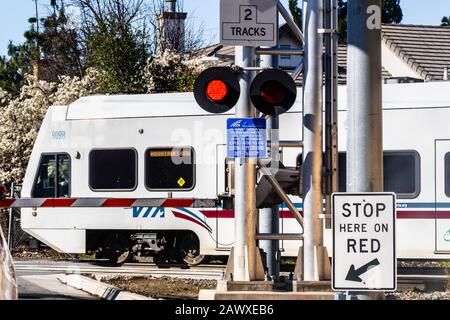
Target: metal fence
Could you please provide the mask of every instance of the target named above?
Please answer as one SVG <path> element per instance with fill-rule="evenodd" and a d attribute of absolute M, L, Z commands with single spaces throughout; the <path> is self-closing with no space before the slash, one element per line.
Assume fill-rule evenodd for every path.
<path fill-rule="evenodd" d="M 38 241 L 28 234 L 21 229 L 20 213 L 20 209 L 16 208 L 9 208 L 8 211 L 8 229 L 7 240 L 9 248 L 11 252 L 17 251 L 19 247 L 33 249 L 38 249 Z M 11 186 L 11 198 L 20 198 L 20 195 L 22 186 L 12 183 Z"/>

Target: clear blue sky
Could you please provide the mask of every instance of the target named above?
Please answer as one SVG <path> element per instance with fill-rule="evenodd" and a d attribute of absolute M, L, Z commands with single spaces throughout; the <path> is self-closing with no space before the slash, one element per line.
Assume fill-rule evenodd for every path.
<path fill-rule="evenodd" d="M 6 54 L 7 43 L 11 40 L 16 43 L 23 41 L 23 33 L 28 27 L 28 18 L 34 15 L 35 9 L 34 4 L 34 0 L 0 0 L 0 55 Z M 411 24 L 428 24 L 435 25 L 440 24 L 441 18 L 445 15 L 450 16 L 450 0 L 430 0 L 426 1 L 414 0 L 401 0 L 404 17 L 402 23 Z M 196 25 L 203 24 L 205 29 L 205 35 L 207 42 L 216 42 L 218 33 L 219 0 L 184 0 L 185 11 L 189 13 Z M 41 5 L 39 9 L 40 14 L 44 15 L 47 11 L 43 6 L 49 4 L 50 0 L 37 0 Z M 289 0 L 281 0 L 286 5 Z"/>

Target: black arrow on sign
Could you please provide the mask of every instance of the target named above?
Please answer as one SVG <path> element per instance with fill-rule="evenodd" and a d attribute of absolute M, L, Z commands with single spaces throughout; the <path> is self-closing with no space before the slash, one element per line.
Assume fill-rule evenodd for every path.
<path fill-rule="evenodd" d="M 346 278 L 347 281 L 362 282 L 363 280 L 359 277 L 366 272 L 367 272 L 370 267 L 379 265 L 380 263 L 377 258 L 357 269 L 356 270 L 354 265 L 351 265 L 351 266 L 347 275 Z"/>

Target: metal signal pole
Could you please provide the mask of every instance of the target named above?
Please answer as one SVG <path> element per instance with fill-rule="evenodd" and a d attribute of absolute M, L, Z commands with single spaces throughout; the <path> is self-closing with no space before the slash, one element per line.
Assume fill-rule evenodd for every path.
<path fill-rule="evenodd" d="M 382 89 L 381 58 L 381 0 L 348 0 L 348 83 L 347 87 L 348 103 L 347 165 L 347 192 L 383 192 L 383 146 L 382 123 Z M 379 21 L 376 17 L 379 12 Z M 380 25 L 375 25 L 378 20 Z M 375 12 L 370 11 L 375 8 Z"/>
<path fill-rule="evenodd" d="M 256 194 L 255 190 L 256 182 L 256 159 L 248 158 L 236 158 L 235 167 L 235 236 L 233 272 L 233 281 L 249 281 L 255 279 L 256 267 L 256 243 L 255 239 L 257 210 L 256 209 Z M 240 81 L 241 93 L 240 98 L 236 106 L 236 117 L 241 118 L 255 118 L 255 112 L 250 100 L 250 87 L 253 77 L 253 72 L 242 72 Z M 242 68 L 255 67 L 255 48 L 250 47 L 236 46 L 235 61 L 236 65 Z"/>
<path fill-rule="evenodd" d="M 303 273 L 305 281 L 316 281 L 321 280 L 323 271 L 323 241 L 322 216 L 323 212 L 322 205 L 322 119 L 323 93 L 323 65 L 322 61 L 323 53 L 323 36 L 319 31 L 323 26 L 323 0 L 303 1 L 305 49 L 303 88 L 303 139 L 304 143 L 303 156 L 302 181 L 304 218 Z"/>
<path fill-rule="evenodd" d="M 381 0 L 348 0 L 348 74 L 347 78 L 348 116 L 347 151 L 347 192 L 383 192 L 383 151 L 382 100 L 381 25 Z M 360 299 L 367 299 L 369 295 L 360 293 Z"/>
<path fill-rule="evenodd" d="M 273 280 L 277 281 L 279 278 L 280 266 L 278 258 L 279 248 L 279 240 L 260 240 L 259 242 L 261 250 L 262 248 L 266 254 L 266 259 L 268 274 Z M 279 207 L 278 205 L 271 208 L 260 209 L 259 220 L 259 232 L 265 234 L 275 234 L 279 233 Z M 271 142 L 270 155 L 272 162 L 271 168 L 278 169 L 277 163 L 280 161 L 279 148 L 279 116 L 268 118 L 268 138 Z M 271 55 L 261 55 L 260 67 L 265 68 L 272 68 L 276 66 L 276 57 Z M 277 172 L 273 172 L 274 175 Z"/>

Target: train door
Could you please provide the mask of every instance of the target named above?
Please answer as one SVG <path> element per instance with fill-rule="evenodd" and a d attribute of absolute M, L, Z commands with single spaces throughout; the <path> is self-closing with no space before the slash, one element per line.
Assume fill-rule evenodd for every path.
<path fill-rule="evenodd" d="M 450 253 L 450 140 L 437 140 L 435 147 L 435 184 L 436 210 L 435 218 L 436 228 L 436 249 L 437 253 Z"/>
<path fill-rule="evenodd" d="M 234 244 L 234 211 L 232 207 L 222 207 L 220 208 L 216 208 L 216 247 L 219 251 L 222 249 L 227 250 Z M 227 194 L 233 191 L 230 189 L 234 188 L 233 183 L 226 177 L 230 177 L 234 174 L 232 173 L 234 161 L 227 160 L 227 147 L 224 143 L 216 146 L 216 194 L 219 195 Z"/>

